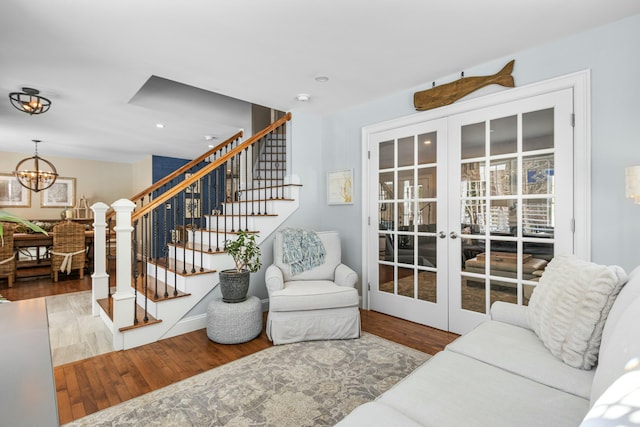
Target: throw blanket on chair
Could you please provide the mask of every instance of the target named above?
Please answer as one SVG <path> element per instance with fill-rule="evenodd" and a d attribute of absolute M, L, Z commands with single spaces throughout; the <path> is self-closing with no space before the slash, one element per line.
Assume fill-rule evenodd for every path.
<path fill-rule="evenodd" d="M 283 249 L 282 261 L 290 265 L 292 275 L 298 274 L 323 264 L 325 261 L 325 249 L 320 239 L 315 232 L 301 229 L 286 228 L 281 231 L 283 239 L 282 249 Z"/>

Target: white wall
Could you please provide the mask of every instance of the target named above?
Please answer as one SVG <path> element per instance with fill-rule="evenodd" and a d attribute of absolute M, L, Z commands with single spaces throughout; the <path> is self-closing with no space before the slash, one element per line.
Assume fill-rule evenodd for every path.
<path fill-rule="evenodd" d="M 640 39 L 640 14 L 603 27 L 575 35 L 557 42 L 524 51 L 464 70 L 466 76 L 494 74 L 510 59 L 516 59 L 514 74 L 516 85 L 520 86 L 586 69 L 591 69 L 592 97 L 592 196 L 592 258 L 595 262 L 621 265 L 628 271 L 640 263 L 640 257 L 637 242 L 640 235 L 640 208 L 624 198 L 624 167 L 640 163 L 640 87 L 636 75 L 640 69 L 640 57 L 638 50 Z M 415 113 L 412 103 L 414 92 L 432 87 L 430 80 L 423 85 L 319 119 L 322 123 L 322 167 L 318 169 L 316 179 L 322 182 L 327 171 L 344 168 L 355 168 L 354 205 L 344 206 L 327 206 L 324 200 L 325 188 L 317 193 L 320 222 L 314 228 L 340 230 L 345 248 L 342 259 L 357 270 L 362 270 L 360 255 L 362 238 L 361 227 L 362 192 L 361 173 L 361 129 L 365 126 Z M 480 96 L 500 89 L 493 87 L 476 92 L 473 96 Z M 438 78 L 439 83 L 457 79 L 457 75 Z M 294 114 L 294 122 L 299 118 Z M 305 187 L 303 193 L 308 194 Z"/>
<path fill-rule="evenodd" d="M 118 163 L 50 156 L 39 154 L 44 158 L 54 164 L 60 177 L 76 178 L 76 204 L 83 194 L 90 204 L 100 201 L 110 204 L 121 198 L 132 197 L 132 165 L 127 163 Z M 63 208 L 40 208 L 40 193 L 31 192 L 31 208 L 0 208 L 22 217 L 30 219 L 59 219 Z M 0 172 L 9 174 L 14 171 L 17 164 L 22 159 L 33 156 L 33 153 L 21 153 L 1 152 L 0 157 Z"/>

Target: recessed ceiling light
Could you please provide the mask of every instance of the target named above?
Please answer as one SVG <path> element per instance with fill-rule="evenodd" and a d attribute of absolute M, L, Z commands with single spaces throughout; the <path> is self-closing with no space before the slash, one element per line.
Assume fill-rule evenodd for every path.
<path fill-rule="evenodd" d="M 329 77 L 325 76 L 319 76 L 315 77 L 315 80 L 320 83 L 324 83 L 329 81 Z"/>
<path fill-rule="evenodd" d="M 431 144 L 432 141 L 428 139 L 424 141 L 424 144 L 428 145 Z"/>
<path fill-rule="evenodd" d="M 297 100 L 302 102 L 306 102 L 310 100 L 310 95 L 308 94 L 300 93 L 302 94 L 298 94 L 296 97 Z"/>
<path fill-rule="evenodd" d="M 156 126 L 158 128 L 163 128 L 165 127 L 164 124 L 160 123 L 157 123 Z"/>
<path fill-rule="evenodd" d="M 208 147 L 209 148 L 214 148 L 214 145 L 213 144 L 209 144 Z"/>
<path fill-rule="evenodd" d="M 205 134 L 204 139 L 208 141 L 217 139 L 217 137 L 210 135 L 206 135 Z"/>

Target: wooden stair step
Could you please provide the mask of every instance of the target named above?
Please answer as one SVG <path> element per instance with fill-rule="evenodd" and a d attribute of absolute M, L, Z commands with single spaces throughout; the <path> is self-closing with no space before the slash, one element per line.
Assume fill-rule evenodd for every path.
<path fill-rule="evenodd" d="M 205 244 L 195 243 L 191 242 L 187 242 L 186 249 L 191 250 L 198 252 L 202 252 L 212 254 L 219 254 L 224 253 L 224 249 L 216 250 L 216 243 L 214 238 L 212 238 L 211 247 L 210 249 L 208 242 Z M 184 248 L 184 245 L 180 243 L 168 243 L 169 246 L 175 247 L 179 250 Z M 202 229 L 198 229 L 195 233 L 199 232 L 208 233 L 209 230 Z M 222 247 L 224 243 L 223 241 L 219 240 L 218 246 Z"/>
<path fill-rule="evenodd" d="M 137 320 L 137 322 L 130 326 L 119 328 L 119 331 L 122 332 L 129 330 L 154 324 L 161 322 L 163 320 L 156 319 L 152 316 L 147 313 L 146 316 L 148 320 L 144 320 L 145 316 L 145 313 L 143 308 L 136 304 L 136 312 L 135 317 Z M 113 300 L 111 296 L 107 298 L 99 299 L 96 301 L 103 311 L 107 314 L 109 318 L 113 321 Z"/>
<path fill-rule="evenodd" d="M 159 267 L 166 268 L 170 273 L 175 273 L 181 276 L 191 276 L 203 274 L 214 273 L 216 272 L 216 270 L 206 269 L 202 269 L 202 272 L 200 266 L 192 264 L 188 262 L 184 263 L 171 258 L 170 257 L 168 265 L 165 263 L 164 259 L 154 260 L 148 260 L 149 264 L 155 265 L 156 263 Z"/>
<path fill-rule="evenodd" d="M 158 279 L 156 282 L 156 277 L 146 276 L 142 277 L 139 277 L 136 284 L 136 289 L 139 294 L 145 294 L 148 299 L 154 302 L 168 301 L 169 300 L 191 295 L 192 294 L 177 290 L 172 286 L 168 284 L 166 286 L 166 290 L 167 296 L 165 296 L 165 282 Z M 147 287 L 146 294 L 144 288 L 145 283 L 144 282 L 145 277 L 147 278 Z M 157 285 L 158 296 L 156 297 L 156 283 Z"/>

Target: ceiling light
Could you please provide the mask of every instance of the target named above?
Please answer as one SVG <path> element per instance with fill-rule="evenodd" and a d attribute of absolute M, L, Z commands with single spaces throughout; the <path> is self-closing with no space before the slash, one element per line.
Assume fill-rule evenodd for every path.
<path fill-rule="evenodd" d="M 9 97 L 12 105 L 17 109 L 31 115 L 41 114 L 49 110 L 51 103 L 49 99 L 39 96 L 39 91 L 33 88 L 23 87 L 21 92 L 13 92 L 9 94 Z"/>
<path fill-rule="evenodd" d="M 205 134 L 204 139 L 208 141 L 217 139 L 217 137 L 210 135 L 206 135 Z"/>
<path fill-rule="evenodd" d="M 329 77 L 325 76 L 319 76 L 315 77 L 315 80 L 320 83 L 324 83 L 329 81 Z"/>
<path fill-rule="evenodd" d="M 37 144 L 41 142 L 40 140 L 32 140 L 35 144 L 35 156 L 21 160 L 13 173 L 23 187 L 36 192 L 49 188 L 54 184 L 58 176 L 56 169 L 52 163 L 40 157 L 37 150 Z"/>
<path fill-rule="evenodd" d="M 424 141 L 424 144 L 427 145 L 431 144 L 432 141 L 428 139 Z"/>
<path fill-rule="evenodd" d="M 160 123 L 157 123 L 156 126 L 158 128 L 163 128 L 165 127 L 164 124 Z"/>
<path fill-rule="evenodd" d="M 296 97 L 297 100 L 302 102 L 306 102 L 310 100 L 310 96 L 309 94 L 301 93 L 302 94 L 298 94 Z"/>
<path fill-rule="evenodd" d="M 213 144 L 209 144 L 208 147 L 209 148 L 214 148 L 214 145 Z"/>

